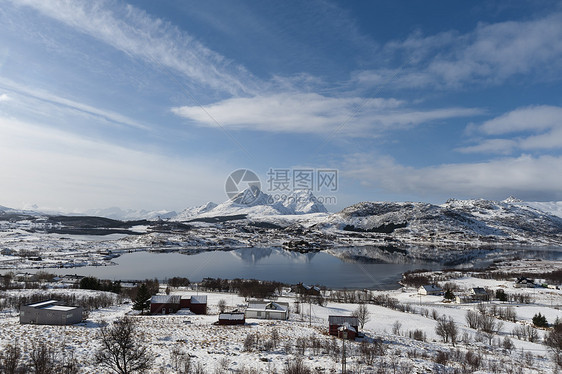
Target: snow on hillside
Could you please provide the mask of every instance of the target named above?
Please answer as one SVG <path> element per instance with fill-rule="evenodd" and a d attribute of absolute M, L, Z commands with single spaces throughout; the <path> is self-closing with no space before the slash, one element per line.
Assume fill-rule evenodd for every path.
<path fill-rule="evenodd" d="M 562 218 L 562 201 L 554 201 L 550 202 L 521 202 L 521 205 L 525 205 L 527 206 L 550 214 Z"/>
<path fill-rule="evenodd" d="M 49 347 L 72 353 L 82 373 L 99 373 L 101 368 L 94 363 L 94 353 L 100 348 L 99 329 L 104 324 L 113 322 L 126 315 L 135 321 L 149 352 L 154 358 L 153 366 L 147 373 L 178 373 L 173 364 L 178 352 L 183 352 L 191 358 L 192 367 L 198 366 L 205 373 L 251 372 L 260 373 L 283 372 L 289 362 L 303 358 L 305 366 L 318 373 L 340 372 L 342 340 L 328 336 L 328 315 L 350 315 L 360 306 L 356 302 L 346 303 L 328 302 L 322 306 L 302 303 L 297 314 L 295 294 L 285 293 L 277 300 L 291 303 L 291 311 L 289 321 L 272 321 L 247 318 L 245 326 L 216 326 L 218 306 L 222 299 L 228 311 L 236 308 L 243 311 L 247 303 L 243 297 L 230 293 L 204 293 L 208 296 L 209 315 L 195 315 L 182 313 L 166 315 L 139 315 L 131 310 L 131 303 L 92 310 L 86 322 L 71 326 L 20 325 L 16 310 L 3 310 L 0 314 L 0 345 L 16 344 L 26 351 L 23 359 L 28 360 L 29 351 L 39 342 L 45 342 Z M 484 305 L 488 310 L 510 308 L 515 312 L 515 322 L 493 318 L 494 323 L 502 323 L 497 333 L 492 334 L 491 343 L 482 332 L 469 327 L 466 320 L 467 311 L 478 311 L 476 303 L 445 303 L 442 296 L 419 296 L 414 288 L 391 291 L 365 291 L 364 295 L 371 294 L 373 298 L 383 299 L 389 297 L 404 306 L 404 310 L 371 304 L 363 304 L 368 312 L 368 319 L 360 330 L 366 336 L 355 342 L 345 341 L 347 369 L 351 372 L 372 373 L 443 373 L 454 372 L 550 374 L 555 371 L 550 352 L 542 342 L 547 331 L 532 327 L 531 320 L 536 313 L 542 313 L 551 324 L 560 316 L 561 291 L 548 289 L 514 289 L 513 282 L 462 277 L 448 280 L 457 286 L 456 294 L 467 294 L 472 287 L 485 287 L 491 290 L 504 289 L 507 294 L 525 294 L 531 298 L 531 303 L 502 303 L 495 300 Z M 457 328 L 456 345 L 446 342 L 436 333 L 437 317 L 451 319 Z M 373 340 L 381 342 L 383 349 L 368 364 L 360 348 Z M 524 327 L 536 332 L 537 340 L 532 342 L 511 333 L 515 329 Z M 78 297 L 92 295 L 94 291 L 78 290 L 63 290 Z M 194 290 L 172 289 L 172 295 L 193 295 Z M 5 296 L 26 295 L 32 290 L 14 290 Z M 259 338 L 252 344 L 245 344 L 249 335 Z M 418 341 L 413 338 L 412 332 L 418 332 Z M 513 345 L 506 349 L 506 341 Z M 278 336 L 272 345 L 273 336 Z"/>
<path fill-rule="evenodd" d="M 356 204 L 346 208 L 329 219 L 334 224 L 341 229 L 352 231 L 367 231 L 397 235 L 408 234 L 419 238 L 430 235 L 438 235 L 480 237 L 495 237 L 499 239 L 519 240 L 523 242 L 532 238 L 536 238 L 560 241 L 562 233 L 562 219 L 521 203 L 500 202 L 480 199 L 476 200 L 460 200 L 450 199 L 445 204 L 437 205 L 426 203 L 398 202 L 365 202 Z"/>
<path fill-rule="evenodd" d="M 213 202 L 208 202 L 200 206 L 193 207 L 187 208 L 173 217 L 172 216 L 173 220 L 182 221 L 187 220 L 208 212 L 217 207 L 217 204 Z"/>

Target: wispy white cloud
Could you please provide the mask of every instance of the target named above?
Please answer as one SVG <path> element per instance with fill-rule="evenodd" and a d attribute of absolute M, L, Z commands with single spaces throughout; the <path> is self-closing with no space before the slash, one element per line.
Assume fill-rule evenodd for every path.
<path fill-rule="evenodd" d="M 450 108 L 430 110 L 415 110 L 404 107 L 404 103 L 398 100 L 378 98 L 373 99 L 356 97 L 350 98 L 334 98 L 311 93 L 285 93 L 272 95 L 229 99 L 207 106 L 206 113 L 196 106 L 188 106 L 176 107 L 172 109 L 175 114 L 189 119 L 202 126 L 217 126 L 217 122 L 226 128 L 286 133 L 307 133 L 324 134 L 342 130 L 341 136 L 376 136 L 387 130 L 407 127 L 427 122 L 451 118 L 477 115 L 481 113 L 480 109 L 464 108 Z"/>
<path fill-rule="evenodd" d="M 496 135 L 512 133 L 524 131 L 543 131 L 552 129 L 558 127 L 562 127 L 562 107 L 540 105 L 542 106 L 531 106 L 517 109 L 490 120 L 486 121 L 478 127 L 478 130 L 491 135 Z"/>
<path fill-rule="evenodd" d="M 51 0 L 20 0 L 15 4 L 28 6 L 79 31 L 89 35 L 127 54 L 163 68 L 177 71 L 200 85 L 230 93 L 253 92 L 253 77 L 242 67 L 234 64 L 223 56 L 211 50 L 185 32 L 160 19 L 152 17 L 145 12 L 131 5 L 125 5 L 107 0 L 93 2 L 84 0 L 71 1 Z"/>
<path fill-rule="evenodd" d="M 390 157 L 380 157 L 370 154 L 356 154 L 348 157 L 340 170 L 344 175 L 354 178 L 366 185 L 381 189 L 389 193 L 400 193 L 426 197 L 438 197 L 481 198 L 502 199 L 510 195 L 529 200 L 562 200 L 562 193 L 560 187 L 562 183 L 562 156 L 545 156 L 535 157 L 528 155 L 500 158 L 478 163 L 441 164 L 436 166 L 416 168 L 400 164 Z"/>
<path fill-rule="evenodd" d="M 2 203 L 15 208 L 35 203 L 41 206 L 57 207 L 69 211 L 114 206 L 129 208 L 168 209 L 179 209 L 198 204 L 213 196 L 221 199 L 224 195 L 223 188 L 224 178 L 230 171 L 224 164 L 194 157 L 168 157 L 161 154 L 121 147 L 102 141 L 96 141 L 38 124 L 0 117 L 0 159 L 10 161 L 0 163 L 0 174 L 2 178 Z"/>
<path fill-rule="evenodd" d="M 24 98 L 24 100 L 39 101 L 54 105 L 67 110 L 81 113 L 91 117 L 100 118 L 119 125 L 124 125 L 145 130 L 149 130 L 148 126 L 128 117 L 118 113 L 98 108 L 79 102 L 53 94 L 47 91 L 35 88 L 31 88 L 4 78 L 0 77 L 0 86 L 12 93 L 12 96 L 18 95 Z M 6 93 L 0 96 L 0 101 L 3 101 L 1 97 L 5 96 L 7 101 L 9 97 Z M 49 115 L 46 110 L 44 113 L 38 113 L 45 116 Z M 34 110 L 38 110 L 37 105 L 33 104 Z M 19 105 L 17 102 L 13 105 Z"/>
<path fill-rule="evenodd" d="M 10 100 L 10 98 L 7 94 L 3 93 L 4 94 L 0 94 L 0 102 L 5 102 Z"/>
<path fill-rule="evenodd" d="M 548 105 L 519 108 L 485 122 L 480 125 L 470 124 L 469 133 L 478 133 L 490 136 L 504 136 L 510 138 L 495 138 L 479 140 L 476 145 L 460 148 L 461 152 L 470 153 L 475 152 L 498 153 L 508 153 L 518 150 L 528 151 L 535 150 L 544 150 L 562 148 L 562 108 Z"/>
<path fill-rule="evenodd" d="M 370 85 L 388 83 L 397 88 L 413 87 L 418 88 L 434 87 L 449 88 L 463 87 L 467 84 L 479 83 L 497 84 L 517 75 L 533 74 L 544 79 L 553 76 L 560 78 L 559 69 L 555 68 L 562 63 L 562 13 L 555 13 L 548 16 L 527 21 L 511 21 L 492 24 L 480 24 L 471 32 L 464 34 L 449 32 L 427 36 L 415 33 L 405 40 L 389 42 L 384 49 L 385 61 L 399 61 L 401 68 L 382 67 L 357 73 L 356 79 L 361 83 Z"/>

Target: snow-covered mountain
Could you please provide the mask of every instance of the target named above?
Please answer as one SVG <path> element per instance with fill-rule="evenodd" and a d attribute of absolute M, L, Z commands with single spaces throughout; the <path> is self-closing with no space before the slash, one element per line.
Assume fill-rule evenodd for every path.
<path fill-rule="evenodd" d="M 517 204 L 524 205 L 550 214 L 551 214 L 562 218 L 562 201 L 554 201 L 550 202 L 521 202 Z"/>
<path fill-rule="evenodd" d="M 217 204 L 213 202 L 208 202 L 200 206 L 193 207 L 187 208 L 173 217 L 172 216 L 173 220 L 182 221 L 191 219 L 200 215 L 208 212 L 215 208 Z"/>
<path fill-rule="evenodd" d="M 457 237 L 461 236 L 474 237 L 494 237 L 507 240 L 522 240 L 540 237 L 554 239 L 562 239 L 562 218 L 556 216 L 519 202 L 500 202 L 480 199 L 476 200 L 460 200 L 450 199 L 445 204 L 435 205 L 427 203 L 365 202 L 356 204 L 346 208 L 332 217 L 331 222 L 336 224 L 339 228 L 349 231 L 365 231 L 391 234 L 396 231 L 400 234 L 421 237 L 442 236 Z"/>
<path fill-rule="evenodd" d="M 218 205 L 210 203 L 200 207 L 186 209 L 172 219 L 180 221 L 187 220 L 197 217 L 209 217 L 228 216 L 245 214 L 251 217 L 259 217 L 275 215 L 299 215 L 313 213 L 327 213 L 325 206 L 314 196 L 312 192 L 304 190 L 298 190 L 288 195 L 283 199 L 278 201 L 272 196 L 265 193 L 255 186 L 250 186 L 232 198 Z"/>

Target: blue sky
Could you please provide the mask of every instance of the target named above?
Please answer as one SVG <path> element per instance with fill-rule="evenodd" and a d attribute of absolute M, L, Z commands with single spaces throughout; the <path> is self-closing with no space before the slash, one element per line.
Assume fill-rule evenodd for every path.
<path fill-rule="evenodd" d="M 562 200 L 562 3 L 554 1 L 477 2 L 361 1 L 108 1 L 0 0 L 0 145 L 1 205 L 71 211 L 108 207 L 178 210 L 209 201 L 225 201 L 224 183 L 230 172 L 243 167 L 257 172 L 265 185 L 268 169 L 338 169 L 337 204 L 327 207 L 334 211 L 361 200 L 398 200 L 442 202 L 451 197 L 501 199 L 511 195 L 530 201 Z"/>

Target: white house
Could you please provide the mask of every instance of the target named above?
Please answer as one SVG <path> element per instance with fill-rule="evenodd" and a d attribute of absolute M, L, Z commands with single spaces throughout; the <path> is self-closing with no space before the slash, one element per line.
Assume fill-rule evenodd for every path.
<path fill-rule="evenodd" d="M 289 303 L 285 302 L 259 301 L 250 301 L 247 308 L 246 307 L 245 316 L 247 318 L 268 319 L 283 320 L 287 320 L 289 316 Z"/>
<path fill-rule="evenodd" d="M 441 295 L 444 291 L 439 287 L 435 285 L 423 285 L 418 288 L 418 294 L 423 295 Z"/>

